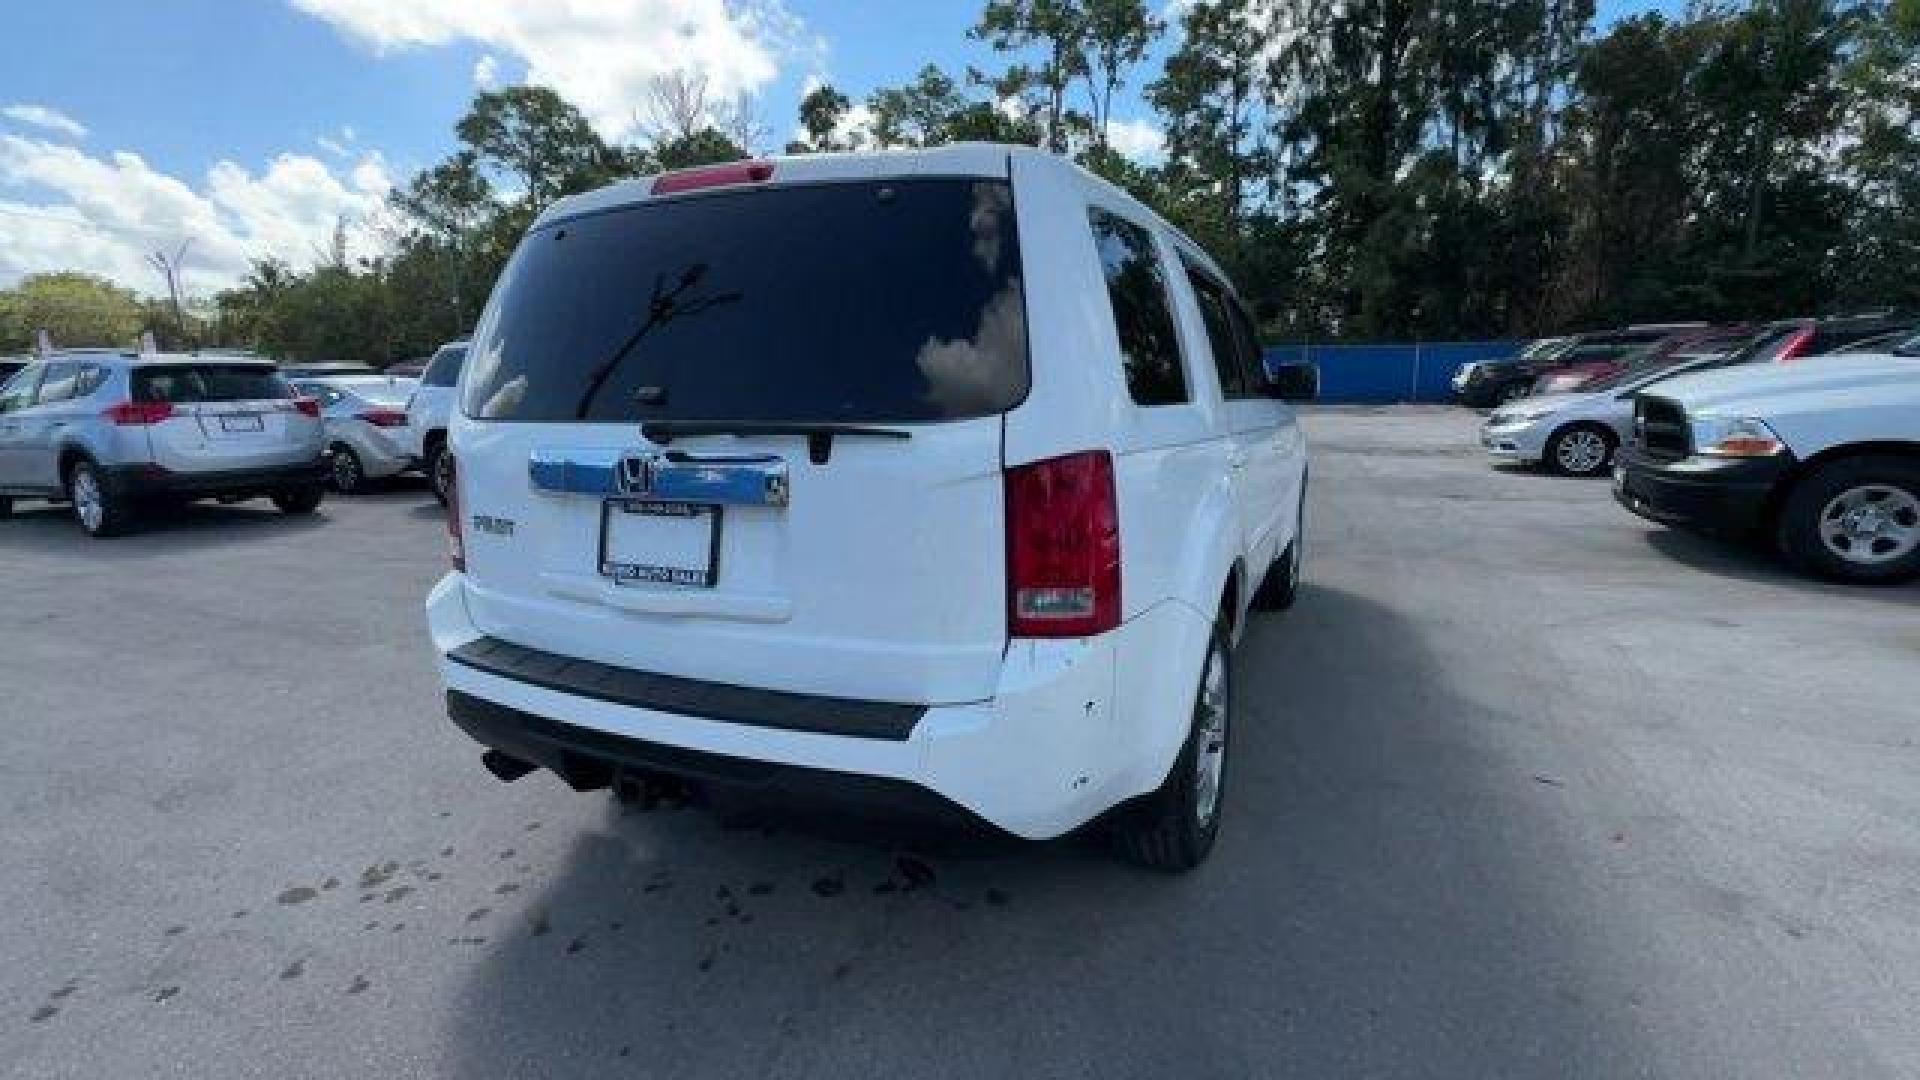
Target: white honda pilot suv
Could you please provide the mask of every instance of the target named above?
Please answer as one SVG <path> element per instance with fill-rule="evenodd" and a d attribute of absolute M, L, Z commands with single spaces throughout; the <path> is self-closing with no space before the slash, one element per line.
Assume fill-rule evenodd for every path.
<path fill-rule="evenodd" d="M 448 436 L 456 464 L 450 522 L 455 569 L 432 590 L 427 610 L 453 721 L 488 749 L 482 759 L 504 781 L 545 766 L 575 787 L 649 794 L 701 784 L 770 788 L 954 811 L 1028 839 L 1054 837 L 1100 819 L 1124 854 L 1158 869 L 1187 870 L 1208 855 L 1218 829 L 1231 733 L 1231 652 L 1252 607 L 1286 608 L 1298 585 L 1307 466 L 1303 437 L 1286 398 L 1313 396 L 1313 368 L 1264 369 L 1252 323 L 1214 261 L 1142 205 L 1063 159 L 1025 147 L 962 145 L 918 152 L 741 162 L 627 182 L 563 200 L 541 214 L 501 277 L 473 338 Z"/>

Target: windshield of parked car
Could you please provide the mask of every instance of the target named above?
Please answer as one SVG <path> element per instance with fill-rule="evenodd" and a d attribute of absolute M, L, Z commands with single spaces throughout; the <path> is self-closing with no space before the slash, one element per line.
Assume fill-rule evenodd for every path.
<path fill-rule="evenodd" d="M 451 387 L 456 385 L 468 348 L 465 344 L 443 346 L 438 350 L 421 374 L 421 384 L 431 387 Z"/>
<path fill-rule="evenodd" d="M 530 234 L 505 271 L 471 351 L 462 407 L 484 420 L 542 422 L 913 423 L 983 416 L 1007 411 L 1024 398 L 1028 385 L 1025 310 L 1012 194 L 1006 181 L 959 178 L 909 178 L 725 191 L 657 201 L 550 224 Z"/>

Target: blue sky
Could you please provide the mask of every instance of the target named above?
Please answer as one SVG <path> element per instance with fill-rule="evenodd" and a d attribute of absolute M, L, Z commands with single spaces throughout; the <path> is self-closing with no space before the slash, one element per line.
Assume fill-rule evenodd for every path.
<path fill-rule="evenodd" d="M 495 0 L 71 0 L 65 4 L 11 3 L 0 14 L 0 39 L 14 43 L 0 69 L 0 286 L 36 270 L 70 266 L 105 273 L 145 292 L 154 287 L 140 253 L 190 237 L 189 287 L 204 291 L 229 283 L 256 253 L 307 263 L 340 215 L 356 221 L 355 247 L 369 251 L 380 242 L 372 223 L 383 187 L 444 156 L 453 144 L 451 128 L 482 79 L 551 81 L 584 106 L 606 135 L 630 135 L 629 107 L 649 73 L 683 64 L 707 71 L 716 87 L 750 89 L 774 150 L 793 128 L 797 99 L 810 78 L 825 77 L 856 98 L 934 61 L 958 74 L 968 63 L 993 66 L 991 51 L 965 38 L 981 0 L 921 0 L 897 6 L 834 0 Z M 1646 8 L 1674 8 L 1679 0 L 1601 0 L 1602 22 Z M 1116 108 L 1116 118 L 1150 124 L 1151 112 L 1133 95 Z"/>

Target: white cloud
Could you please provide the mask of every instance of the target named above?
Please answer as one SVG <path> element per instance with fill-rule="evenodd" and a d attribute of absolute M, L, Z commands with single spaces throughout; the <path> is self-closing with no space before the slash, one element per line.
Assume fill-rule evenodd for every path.
<path fill-rule="evenodd" d="M 777 0 L 726 3 L 722 0 L 405 0 L 288 0 L 291 4 L 382 51 L 441 46 L 465 40 L 517 58 L 526 65 L 526 82 L 549 86 L 582 109 L 604 136 L 630 136 L 650 79 L 675 71 L 705 75 L 712 98 L 723 101 L 753 95 L 776 78 L 781 58 L 794 54 L 815 55 L 822 43 Z"/>
<path fill-rule="evenodd" d="M 92 156 L 70 145 L 0 134 L 0 189 L 23 189 L 35 197 L 0 201 L 0 285 L 32 272 L 78 270 L 101 274 L 146 293 L 159 288 L 145 254 L 191 241 L 184 274 L 190 292 L 203 295 L 238 282 L 254 258 L 275 256 L 304 269 L 326 250 L 339 219 L 349 220 L 349 253 L 355 257 L 376 253 L 380 240 L 370 224 L 380 219 L 391 183 L 384 160 L 369 152 L 341 175 L 313 156 L 285 152 L 257 173 L 228 160 L 215 164 L 198 186 L 157 170 L 135 153 Z"/>
<path fill-rule="evenodd" d="M 16 122 L 67 136 L 74 139 L 83 139 L 88 131 L 82 124 L 58 110 L 46 106 L 26 104 L 16 104 L 0 108 L 0 114 Z"/>
<path fill-rule="evenodd" d="M 1125 156 L 1149 164 L 1157 163 L 1165 157 L 1164 134 L 1158 127 L 1147 121 L 1112 120 L 1108 127 L 1108 139 L 1111 146 Z"/>
<path fill-rule="evenodd" d="M 497 58 L 490 53 L 484 55 L 477 61 L 473 70 L 473 78 L 476 85 L 483 89 L 491 89 L 498 85 L 499 75 Z"/>

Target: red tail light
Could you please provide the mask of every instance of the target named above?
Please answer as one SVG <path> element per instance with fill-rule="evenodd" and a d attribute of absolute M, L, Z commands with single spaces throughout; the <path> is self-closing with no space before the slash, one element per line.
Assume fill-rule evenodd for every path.
<path fill-rule="evenodd" d="M 103 416 L 111 423 L 117 426 L 149 426 L 165 421 L 173 415 L 172 403 L 162 402 L 124 401 L 111 406 L 103 411 Z"/>
<path fill-rule="evenodd" d="M 358 413 L 360 419 L 374 426 L 384 428 L 394 428 L 407 426 L 407 415 L 403 412 L 391 409 L 373 409 Z"/>
<path fill-rule="evenodd" d="M 766 182 L 771 176 L 775 167 L 769 161 L 739 161 L 665 173 L 656 178 L 651 190 L 655 196 L 713 187 Z"/>
<path fill-rule="evenodd" d="M 1112 458 L 1105 450 L 1075 454 L 1009 469 L 1005 474 L 1008 563 L 1009 631 L 1013 637 L 1078 637 L 1094 635 L 1118 627 L 1121 611 L 1120 540 Z"/>
<path fill-rule="evenodd" d="M 1805 350 L 1811 345 L 1815 335 L 1814 327 L 1804 327 L 1795 333 L 1778 354 L 1776 362 L 1789 362 L 1801 357 Z"/>
<path fill-rule="evenodd" d="M 457 462 L 449 456 L 448 462 L 447 504 L 446 509 L 450 559 L 453 569 L 459 572 L 465 572 L 464 546 L 457 469 Z"/>
<path fill-rule="evenodd" d="M 303 415 L 313 418 L 320 418 L 320 402 L 315 398 L 302 396 L 295 399 L 293 403 L 295 410 Z"/>

